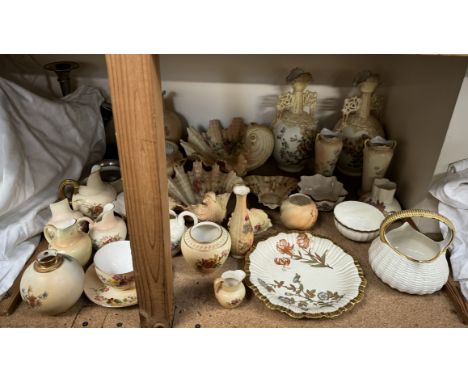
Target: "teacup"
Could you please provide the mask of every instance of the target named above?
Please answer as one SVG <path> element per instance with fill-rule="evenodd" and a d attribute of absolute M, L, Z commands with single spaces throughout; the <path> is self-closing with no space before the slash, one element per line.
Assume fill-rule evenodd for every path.
<path fill-rule="evenodd" d="M 100 248 L 96 253 L 94 259 L 96 273 L 98 277 L 104 284 L 113 288 L 124 290 L 131 289 L 135 287 L 133 267 L 130 243 L 129 241 L 118 241 L 116 242 L 112 242 Z"/>

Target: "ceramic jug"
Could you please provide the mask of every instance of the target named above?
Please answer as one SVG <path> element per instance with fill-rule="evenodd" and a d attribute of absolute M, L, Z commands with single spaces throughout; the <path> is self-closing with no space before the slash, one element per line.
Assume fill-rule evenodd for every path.
<path fill-rule="evenodd" d="M 78 211 L 73 211 L 70 206 L 68 199 L 63 199 L 57 202 L 56 202 L 49 205 L 52 215 L 47 224 L 56 224 L 62 221 L 73 219 L 79 219 L 84 215 Z"/>
<path fill-rule="evenodd" d="M 366 72 L 361 79 L 357 79 L 358 87 L 361 93 L 361 97 L 353 97 L 345 99 L 344 105 L 342 110 L 343 116 L 338 122 L 335 127 L 335 131 L 340 131 L 343 135 L 343 148 L 337 164 L 339 170 L 343 173 L 352 176 L 360 176 L 362 172 L 363 154 L 363 147 L 365 139 L 377 136 L 385 136 L 383 128 L 380 122 L 371 113 L 371 109 L 375 109 L 379 108 L 377 97 L 372 96 L 379 83 L 378 75 Z"/>
<path fill-rule="evenodd" d="M 172 210 L 169 211 L 170 217 L 170 228 L 171 248 L 172 256 L 174 256 L 180 252 L 180 244 L 182 237 L 185 232 L 187 228 L 185 222 L 185 217 L 189 217 L 193 219 L 194 225 L 198 224 L 198 219 L 196 215 L 188 211 L 184 211 L 178 215 Z"/>
<path fill-rule="evenodd" d="M 290 195 L 286 200 L 282 202 L 280 209 L 280 217 L 281 221 L 286 228 L 300 230 L 307 230 L 313 227 L 317 220 L 318 216 L 318 210 L 315 203 L 308 195 L 300 193 Z"/>
<path fill-rule="evenodd" d="M 283 170 L 289 172 L 298 172 L 302 170 L 307 159 L 312 157 L 313 146 L 315 137 L 317 130 L 317 121 L 315 115 L 315 111 L 317 103 L 317 93 L 305 89 L 312 80 L 312 75 L 298 68 L 292 70 L 287 78 L 287 82 L 292 86 L 294 92 L 289 92 L 285 95 L 280 97 L 277 106 L 277 113 L 276 118 L 272 125 L 275 141 L 273 155 L 279 167 Z"/>
<path fill-rule="evenodd" d="M 125 221 L 121 218 L 114 215 L 114 203 L 109 203 L 104 206 L 103 211 L 99 217 L 94 221 L 87 217 L 78 218 L 78 223 L 86 220 L 89 224 L 89 235 L 92 241 L 94 249 L 98 249 L 107 244 L 116 241 L 125 240 L 127 235 L 127 229 Z"/>
<path fill-rule="evenodd" d="M 34 262 L 29 265 L 22 275 L 20 283 L 20 291 L 22 299 L 33 309 L 41 313 L 55 315 L 64 312 L 73 306 L 78 300 L 83 292 L 85 275 L 82 267 L 75 259 L 51 249 L 38 253 Z"/>
<path fill-rule="evenodd" d="M 220 305 L 226 308 L 231 309 L 237 307 L 241 304 L 244 299 L 246 292 L 245 287 L 242 282 L 242 281 L 246 276 L 245 272 L 241 270 L 237 270 L 235 271 L 227 271 L 222 274 L 220 278 L 215 279 L 213 284 L 214 288 L 215 296 Z"/>
<path fill-rule="evenodd" d="M 315 142 L 315 156 L 314 165 L 316 174 L 320 174 L 327 177 L 332 176 L 343 146 L 343 139 L 341 133 L 332 131 L 328 129 L 322 129 L 319 134 L 317 134 Z"/>
<path fill-rule="evenodd" d="M 116 191 L 110 184 L 105 183 L 101 180 L 100 171 L 101 168 L 98 164 L 92 167 L 91 173 L 87 180 L 86 185 L 80 185 L 77 181 L 69 179 L 63 181 L 59 187 L 59 195 L 61 199 L 65 198 L 65 188 L 68 186 L 73 186 L 72 204 L 73 210 L 78 210 L 91 219 L 95 219 L 102 213 L 104 205 L 114 201 L 116 197 Z"/>
<path fill-rule="evenodd" d="M 44 235 L 49 244 L 49 249 L 54 249 L 63 254 L 69 255 L 74 258 L 83 266 L 85 266 L 91 257 L 92 249 L 92 243 L 88 234 L 82 231 L 80 224 L 78 223 L 76 219 L 71 219 L 60 222 L 55 225 L 48 224 L 44 228 Z"/>
<path fill-rule="evenodd" d="M 401 210 L 401 206 L 397 199 L 394 197 L 396 190 L 396 183 L 389 180 L 385 178 L 375 178 L 373 183 L 372 192 L 364 195 L 359 200 L 368 203 L 376 207 L 380 210 L 386 215 L 391 213 L 396 212 Z"/>
<path fill-rule="evenodd" d="M 235 208 L 231 216 L 228 226 L 232 244 L 231 249 L 231 253 L 234 258 L 242 259 L 248 250 L 252 247 L 254 239 L 254 232 L 247 206 L 247 196 L 250 190 L 246 185 L 238 185 L 233 188 L 233 191 L 236 196 L 236 203 Z"/>
<path fill-rule="evenodd" d="M 400 291 L 412 294 L 428 294 L 433 293 L 441 289 L 447 281 L 449 273 L 449 268 L 445 253 L 454 239 L 455 229 L 451 221 L 443 216 L 433 212 L 415 209 L 397 212 L 388 216 L 381 224 L 379 235 L 372 243 L 369 249 L 369 261 L 374 272 L 383 282 Z M 432 240 L 412 227 L 406 222 L 398 228 L 387 232 L 390 225 L 398 220 L 419 217 L 435 219 L 445 224 L 448 228 L 448 237 L 441 243 Z"/>
<path fill-rule="evenodd" d="M 181 250 L 184 258 L 191 267 L 202 273 L 210 273 L 221 267 L 228 257 L 231 247 L 231 239 L 227 230 L 215 223 L 211 222 L 201 222 L 188 229 L 182 237 L 181 246 Z"/>
<path fill-rule="evenodd" d="M 383 178 L 385 175 L 392 159 L 396 145 L 396 141 L 390 140 L 386 140 L 379 136 L 369 140 L 366 140 L 364 144 L 363 159 L 362 185 L 361 190 L 363 193 L 371 191 L 372 184 L 375 178 Z"/>

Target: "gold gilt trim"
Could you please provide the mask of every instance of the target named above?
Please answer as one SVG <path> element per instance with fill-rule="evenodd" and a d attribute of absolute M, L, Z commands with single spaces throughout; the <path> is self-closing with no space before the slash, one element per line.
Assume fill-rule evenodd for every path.
<path fill-rule="evenodd" d="M 329 318 L 334 318 L 339 316 L 345 312 L 349 311 L 362 300 L 367 282 L 362 269 L 358 261 L 345 250 L 328 237 L 310 233 L 312 232 L 300 231 L 294 231 L 286 230 L 264 240 L 262 242 L 278 236 L 282 233 L 306 233 L 319 238 L 330 240 L 335 245 L 352 258 L 357 269 L 361 282 L 358 289 L 358 295 L 347 303 L 346 305 L 332 312 L 314 313 L 306 313 L 308 312 L 298 313 L 293 311 L 283 306 L 274 304 L 264 295 L 257 288 L 250 280 L 251 275 L 250 270 L 250 256 L 255 250 L 257 246 L 260 242 L 254 245 L 246 255 L 245 260 L 244 269 L 246 273 L 246 284 L 263 303 L 270 309 L 279 311 L 288 315 L 293 318 L 299 319 L 306 318 L 312 319 Z"/>

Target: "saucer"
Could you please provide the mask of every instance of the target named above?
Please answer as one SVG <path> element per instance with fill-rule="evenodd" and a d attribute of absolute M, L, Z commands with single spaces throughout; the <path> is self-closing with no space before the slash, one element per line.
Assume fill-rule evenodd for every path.
<path fill-rule="evenodd" d="M 122 290 L 110 287 L 100 281 L 96 273 L 94 262 L 86 271 L 84 286 L 84 292 L 91 301 L 101 306 L 113 308 L 118 308 L 132 306 L 138 304 L 136 289 Z"/>

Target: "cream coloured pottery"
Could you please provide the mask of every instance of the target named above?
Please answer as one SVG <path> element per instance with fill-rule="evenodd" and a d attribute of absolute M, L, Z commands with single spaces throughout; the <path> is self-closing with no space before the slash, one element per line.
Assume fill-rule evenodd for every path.
<path fill-rule="evenodd" d="M 181 249 L 184 259 L 196 270 L 202 273 L 210 273 L 221 267 L 226 260 L 230 252 L 231 246 L 231 239 L 229 234 L 226 229 L 212 222 L 201 222 L 187 230 L 183 236 L 181 244 Z"/>
<path fill-rule="evenodd" d="M 80 225 L 76 219 L 71 219 L 60 222 L 55 225 L 48 224 L 44 228 L 44 235 L 49 244 L 49 249 L 54 249 L 61 253 L 66 254 L 76 259 L 83 266 L 87 265 L 92 253 L 92 242 L 88 234 L 82 231 Z"/>
<path fill-rule="evenodd" d="M 372 240 L 378 235 L 380 226 L 385 217 L 377 208 L 366 203 L 355 201 L 346 201 L 337 205 L 334 210 L 334 216 L 335 226 L 342 235 L 351 240 L 361 242 L 366 242 Z"/>
<path fill-rule="evenodd" d="M 57 202 L 53 203 L 49 205 L 52 215 L 47 224 L 51 224 L 53 225 L 67 220 L 74 219 L 78 219 L 84 215 L 78 211 L 73 211 L 70 207 L 69 201 L 66 198 Z"/>
<path fill-rule="evenodd" d="M 183 159 L 183 157 L 176 143 L 166 140 L 165 142 L 166 164 L 167 175 L 172 176 L 174 172 L 174 167 L 173 169 L 174 164 L 178 162 Z"/>
<path fill-rule="evenodd" d="M 403 292 L 420 295 L 433 293 L 441 289 L 447 281 L 449 273 L 449 269 L 445 253 L 455 236 L 455 229 L 452 223 L 445 217 L 430 211 L 420 210 L 407 210 L 392 214 L 385 219 L 380 228 L 380 236 L 373 241 L 369 249 L 369 261 L 373 270 L 380 279 L 391 287 Z M 421 217 L 435 219 L 447 225 L 449 229 L 448 237 L 441 243 L 435 242 L 413 228 L 406 222 L 398 228 L 387 232 L 390 225 L 398 220 L 415 217 Z"/>
<path fill-rule="evenodd" d="M 340 133 L 331 131 L 325 128 L 323 129 L 317 134 L 315 142 L 314 161 L 314 168 L 316 173 L 328 177 L 332 176 L 343 146 L 343 139 Z"/>
<path fill-rule="evenodd" d="M 245 183 L 250 187 L 253 193 L 257 195 L 259 202 L 270 209 L 275 209 L 279 207 L 284 199 L 286 199 L 290 192 L 296 188 L 298 183 L 296 179 L 291 177 L 277 176 L 260 176 L 252 175 L 244 178 Z"/>
<path fill-rule="evenodd" d="M 61 254 L 54 250 L 49 249 L 38 254 L 34 262 L 27 267 L 22 276 L 20 283 L 20 291 L 22 299 L 32 308 L 38 312 L 53 315 L 59 314 L 71 308 L 78 300 L 83 292 L 84 280 L 85 276 L 81 265 L 73 258 L 69 256 Z"/>
<path fill-rule="evenodd" d="M 360 201 L 365 202 L 372 205 L 376 207 L 380 210 L 386 215 L 391 213 L 396 212 L 401 210 L 401 206 L 397 199 L 394 197 L 396 190 L 396 183 L 392 182 L 385 178 L 375 178 L 373 183 L 372 192 L 364 195 L 360 199 Z"/>
<path fill-rule="evenodd" d="M 125 200 L 124 196 L 124 192 L 122 192 L 118 194 L 115 201 L 114 202 L 115 212 L 122 216 L 122 217 L 126 218 Z"/>
<path fill-rule="evenodd" d="M 243 259 L 247 251 L 252 247 L 254 239 L 254 230 L 247 207 L 247 196 L 250 192 L 250 189 L 244 185 L 238 185 L 233 188 L 233 191 L 236 196 L 236 205 L 228 224 L 229 234 L 231 238 L 231 254 L 234 258 Z"/>
<path fill-rule="evenodd" d="M 341 182 L 338 181 L 335 176 L 324 176 L 320 174 L 318 174 L 311 176 L 301 176 L 301 179 L 298 185 L 300 193 L 309 195 L 315 202 L 319 211 L 332 211 L 336 204 L 341 203 L 346 197 L 348 193 Z"/>
<path fill-rule="evenodd" d="M 101 282 L 96 273 L 94 263 L 88 269 L 85 274 L 84 293 L 91 301 L 100 306 L 112 308 L 121 308 L 136 305 L 138 302 L 136 288 L 124 290 L 113 288 Z"/>
<path fill-rule="evenodd" d="M 214 288 L 215 296 L 220 305 L 226 308 L 231 309 L 237 307 L 241 304 L 244 299 L 246 291 L 242 281 L 246 276 L 245 272 L 241 270 L 237 270 L 235 271 L 227 271 L 222 274 L 220 278 L 215 279 L 213 284 Z"/>
<path fill-rule="evenodd" d="M 318 216 L 318 211 L 316 206 L 312 199 L 307 195 L 299 193 L 290 195 L 286 200 L 283 201 L 280 210 L 280 217 L 281 221 L 286 228 L 300 230 L 309 230 L 316 223 Z"/>
<path fill-rule="evenodd" d="M 194 225 L 198 224 L 198 219 L 196 215 L 188 211 L 184 211 L 178 215 L 172 210 L 169 211 L 170 217 L 170 227 L 171 249 L 172 256 L 173 256 L 180 252 L 180 244 L 182 237 L 185 232 L 187 228 L 185 222 L 185 217 L 190 217 L 193 221 Z"/>
<path fill-rule="evenodd" d="M 392 159 L 396 145 L 396 141 L 392 140 L 386 140 L 379 136 L 378 136 L 364 142 L 363 159 L 362 181 L 361 192 L 363 193 L 370 192 L 375 178 L 383 178 L 385 175 Z"/>
<path fill-rule="evenodd" d="M 130 242 L 128 241 L 119 241 L 110 243 L 99 249 L 94 256 L 94 262 L 97 275 L 101 281 L 108 286 L 119 289 L 131 289 L 135 287 L 134 275 Z"/>
<path fill-rule="evenodd" d="M 355 259 L 328 239 L 314 236 L 309 233 L 281 233 L 264 241 L 259 242 L 256 247 L 247 258 L 246 269 L 248 275 L 247 284 L 261 300 L 271 309 L 278 310 L 296 318 L 329 318 L 337 316 L 350 309 L 362 299 L 366 282 L 361 268 Z"/>

